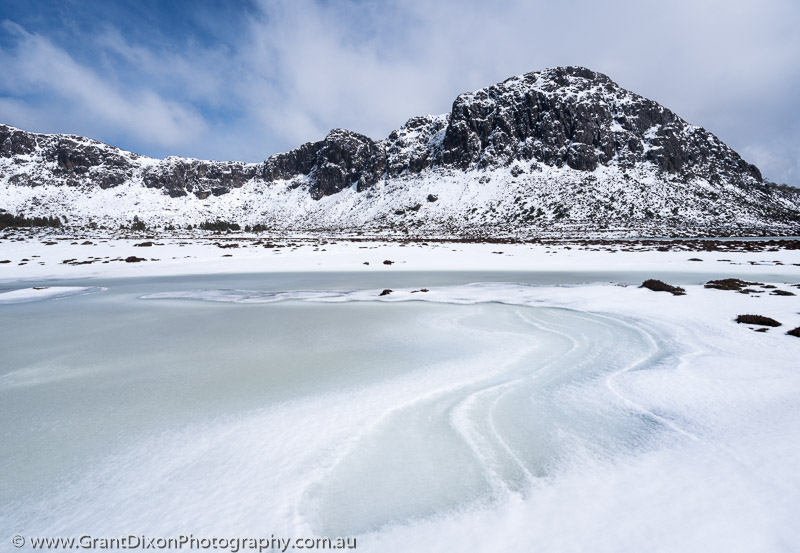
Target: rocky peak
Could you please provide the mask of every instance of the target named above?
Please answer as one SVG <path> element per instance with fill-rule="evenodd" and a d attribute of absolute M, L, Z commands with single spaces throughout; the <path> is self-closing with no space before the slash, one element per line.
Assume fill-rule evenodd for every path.
<path fill-rule="evenodd" d="M 373 185 L 382 177 L 385 170 L 386 158 L 384 148 L 365 135 L 342 129 L 332 129 L 322 141 L 304 144 L 299 148 L 290 152 L 273 156 L 264 162 L 262 174 L 264 179 L 268 181 L 294 179 L 300 176 L 307 176 L 311 195 L 315 199 L 337 193 L 346 188 L 353 187 L 360 192 Z"/>
<path fill-rule="evenodd" d="M 557 167 L 568 166 L 575 170 L 592 171 L 599 165 L 616 164 L 625 169 L 648 161 L 663 171 L 708 177 L 721 173 L 728 177 L 738 177 L 742 172 L 760 181 L 760 173 L 714 136 L 701 128 L 690 125 L 663 106 L 623 89 L 606 76 L 582 67 L 563 67 L 525 74 L 478 91 L 459 95 L 453 104 L 441 154 L 442 163 L 464 169 L 477 169 L 509 165 L 516 161 L 531 161 Z"/>

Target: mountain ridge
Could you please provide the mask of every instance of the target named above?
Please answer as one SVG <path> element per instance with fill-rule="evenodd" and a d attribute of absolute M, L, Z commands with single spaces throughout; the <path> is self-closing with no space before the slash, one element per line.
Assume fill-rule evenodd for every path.
<path fill-rule="evenodd" d="M 566 233 L 618 229 L 650 233 L 702 227 L 724 235 L 757 232 L 797 233 L 800 226 L 800 204 L 796 195 L 765 183 L 759 170 L 707 130 L 690 124 L 662 105 L 620 87 L 607 76 L 581 67 L 561 67 L 520 75 L 479 90 L 457 95 L 449 114 L 413 117 L 381 141 L 345 129 L 332 129 L 326 137 L 256 163 L 207 161 L 173 156 L 157 160 L 75 135 L 40 135 L 0 124 L 0 209 L 39 215 L 71 215 L 79 221 L 91 219 L 117 224 L 130 220 L 139 205 L 152 206 L 135 214 L 150 224 L 193 224 L 217 218 L 283 230 L 347 231 L 357 227 L 380 232 L 401 229 L 435 234 L 493 233 L 530 235 L 555 229 Z"/>

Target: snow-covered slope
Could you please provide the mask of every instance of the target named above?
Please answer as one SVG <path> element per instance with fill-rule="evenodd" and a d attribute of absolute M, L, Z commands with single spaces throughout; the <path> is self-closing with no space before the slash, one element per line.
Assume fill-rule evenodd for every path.
<path fill-rule="evenodd" d="M 580 67 L 566 67 L 525 74 L 456 98 L 449 115 L 415 117 L 381 141 L 336 128 L 324 138 L 257 164 L 205 161 L 173 157 L 158 161 L 78 136 L 33 134 L 0 124 L 0 209 L 32 216 L 66 216 L 70 224 L 127 225 L 136 215 L 150 226 L 195 224 L 216 219 L 289 231 L 398 232 L 425 235 L 533 236 L 544 233 L 623 232 L 641 234 L 737 234 L 758 233 L 795 234 L 800 232 L 800 196 L 763 181 L 760 171 L 704 129 L 689 124 L 664 107 L 619 87 L 604 75 Z"/>

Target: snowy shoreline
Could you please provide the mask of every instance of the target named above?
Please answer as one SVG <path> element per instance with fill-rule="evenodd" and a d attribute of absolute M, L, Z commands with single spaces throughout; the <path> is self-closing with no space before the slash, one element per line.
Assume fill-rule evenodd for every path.
<path fill-rule="evenodd" d="M 545 286 L 540 290 L 569 290 L 568 297 L 577 298 L 569 307 L 591 311 L 597 297 L 610 297 L 607 287 L 585 286 L 579 292 L 573 284 L 607 283 L 629 286 L 650 278 L 690 287 L 693 296 L 707 297 L 706 311 L 719 308 L 778 307 L 779 315 L 794 321 L 798 316 L 800 295 L 800 243 L 795 239 L 733 240 L 706 239 L 684 240 L 594 240 L 546 242 L 487 242 L 433 240 L 429 241 L 349 238 L 271 237 L 243 234 L 211 234 L 153 237 L 146 234 L 121 238 L 104 231 L 69 235 L 62 232 L 8 232 L 0 238 L 0 294 L 3 304 L 59 297 L 88 290 L 59 286 L 61 281 L 131 278 L 295 273 L 302 274 L 348 273 L 373 278 L 368 286 L 382 286 L 381 275 L 412 273 L 475 273 L 475 282 L 481 282 L 481 274 L 496 274 L 489 281 L 503 282 L 501 275 L 540 275 L 539 284 L 565 284 L 571 286 Z M 701 285 L 710 280 L 735 277 L 771 286 L 745 295 L 705 289 Z M 635 301 L 634 313 L 642 313 L 637 301 L 620 297 L 600 311 L 623 314 L 625 302 Z M 686 300 L 644 290 L 637 293 L 674 306 Z M 406 292 L 401 291 L 380 300 L 397 301 Z M 30 284 L 53 287 L 36 291 Z M 354 300 L 367 292 L 355 292 Z M 435 292 L 424 299 L 432 300 Z M 260 301 L 257 297 L 245 301 Z"/>
<path fill-rule="evenodd" d="M 469 241 L 291 237 L 264 237 L 252 235 L 132 236 L 121 238 L 106 232 L 67 234 L 52 232 L 8 232 L 0 238 L 0 283 L 70 279 L 230 273 L 451 271 L 519 271 L 524 272 L 653 271 L 653 279 L 659 274 L 686 272 L 724 276 L 768 274 L 785 282 L 800 281 L 800 253 L 798 241 L 789 239 L 735 241 L 710 239 L 686 240 L 584 240 L 541 242 L 475 242 Z"/>

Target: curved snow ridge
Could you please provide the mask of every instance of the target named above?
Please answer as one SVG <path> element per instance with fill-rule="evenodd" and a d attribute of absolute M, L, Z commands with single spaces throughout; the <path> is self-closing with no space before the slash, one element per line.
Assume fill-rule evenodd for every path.
<path fill-rule="evenodd" d="M 371 422 L 362 434 L 305 488 L 295 512 L 303 527 L 320 534 L 364 534 L 445 514 L 525 498 L 575 463 L 633 455 L 688 436 L 667 414 L 653 414 L 644 398 L 629 394 L 624 383 L 608 386 L 615 376 L 676 364 L 680 347 L 618 317 L 553 307 L 541 293 L 554 289 L 515 283 L 477 283 L 435 289 L 401 289 L 381 296 L 382 290 L 308 290 L 286 291 L 198 290 L 149 294 L 141 299 L 171 299 L 251 304 L 296 301 L 331 303 L 373 301 L 392 303 L 415 301 L 466 305 L 496 303 L 507 305 L 509 322 L 486 321 L 479 317 L 457 321 L 461 333 L 477 332 L 483 341 L 501 340 L 500 334 L 512 334 L 514 346 L 503 357 L 469 361 L 483 367 L 478 378 L 468 379 L 456 375 L 476 371 L 454 368 L 450 385 L 391 407 Z"/>
<path fill-rule="evenodd" d="M 485 378 L 468 381 L 456 377 L 446 389 L 395 408 L 375 422 L 352 448 L 306 489 L 298 511 L 312 531 L 327 534 L 369 533 L 438 516 L 524 499 L 576 462 L 592 459 L 624 457 L 662 445 L 670 428 L 617 402 L 605 385 L 603 375 L 617 371 L 647 368 L 663 354 L 644 332 L 605 317 L 552 308 L 514 309 L 515 327 L 501 331 L 516 333 L 518 346 L 507 358 L 496 359 L 486 367 Z M 469 328 L 491 335 L 499 331 L 474 319 Z"/>
<path fill-rule="evenodd" d="M 104 287 L 80 287 L 58 286 L 47 286 L 43 287 L 35 287 L 13 290 L 5 292 L 0 292 L 0 305 L 5 304 L 13 304 L 67 298 L 71 296 L 92 294 L 102 292 L 108 289 Z"/>
<path fill-rule="evenodd" d="M 396 302 L 417 300 L 438 303 L 467 304 L 490 303 L 500 303 L 523 306 L 541 305 L 543 301 L 539 296 L 540 287 L 531 285 L 510 283 L 475 283 L 459 286 L 440 287 L 434 290 L 421 289 L 397 289 L 383 295 L 384 290 L 314 290 L 268 291 L 221 289 L 202 289 L 156 293 L 140 296 L 140 299 L 168 299 L 191 300 L 231 303 L 273 303 L 285 301 L 339 302 L 371 301 Z"/>
<path fill-rule="evenodd" d="M 306 301 L 347 301 L 349 295 L 355 292 L 339 291 L 312 290 L 280 291 L 275 292 L 226 289 L 213 289 L 209 290 L 198 290 L 156 293 L 141 296 L 140 299 L 161 299 L 194 300 L 227 303 L 274 303 L 293 300 Z"/>

